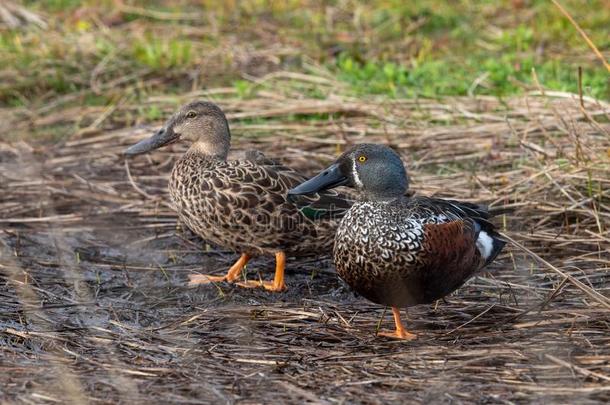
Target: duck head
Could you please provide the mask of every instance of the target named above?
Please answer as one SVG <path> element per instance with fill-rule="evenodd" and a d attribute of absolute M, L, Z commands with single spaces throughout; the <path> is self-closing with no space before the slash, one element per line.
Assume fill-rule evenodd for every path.
<path fill-rule="evenodd" d="M 128 148 L 124 153 L 130 156 L 145 153 L 163 146 L 183 140 L 193 143 L 189 150 L 220 158 L 226 159 L 230 145 L 230 130 L 224 113 L 218 106 L 211 102 L 195 101 L 183 106 L 171 116 L 162 128 L 153 135 Z"/>
<path fill-rule="evenodd" d="M 405 194 L 408 187 L 408 177 L 403 163 L 399 155 L 389 147 L 377 144 L 360 144 L 354 146 L 345 152 L 333 163 L 319 174 L 289 191 L 288 195 L 298 195 L 314 193 L 343 185 L 356 189 L 363 195 L 364 199 L 373 200 L 385 200 L 398 198 Z"/>

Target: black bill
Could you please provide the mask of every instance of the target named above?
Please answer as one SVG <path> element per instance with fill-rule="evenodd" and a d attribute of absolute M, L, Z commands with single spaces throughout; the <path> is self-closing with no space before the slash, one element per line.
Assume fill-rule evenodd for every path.
<path fill-rule="evenodd" d="M 134 155 L 145 153 L 177 141 L 179 137 L 179 134 L 174 133 L 174 131 L 170 129 L 169 130 L 164 128 L 160 130 L 150 137 L 141 141 L 125 150 L 124 154 L 129 156 Z"/>
<path fill-rule="evenodd" d="M 347 184 L 349 179 L 342 173 L 339 165 L 335 163 L 314 177 L 306 181 L 293 189 L 289 190 L 288 195 L 298 195 L 315 193 L 321 191 Z"/>

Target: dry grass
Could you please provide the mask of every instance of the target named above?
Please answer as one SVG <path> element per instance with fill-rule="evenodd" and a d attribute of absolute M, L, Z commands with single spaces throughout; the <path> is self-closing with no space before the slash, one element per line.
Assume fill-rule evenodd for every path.
<path fill-rule="evenodd" d="M 198 238 L 176 226 L 176 217 L 167 204 L 166 181 L 173 162 L 185 147 L 180 145 L 125 162 L 120 152 L 128 145 L 149 134 L 153 128 L 130 128 L 109 132 L 85 131 L 52 148 L 5 143 L 0 150 L 0 351 L 0 395 L 3 400 L 27 403 L 75 402 L 132 403 L 151 401 L 167 403 L 218 402 L 370 403 L 420 401 L 440 403 L 503 403 L 530 402 L 593 403 L 610 401 L 609 259 L 610 247 L 610 106 L 599 101 L 579 100 L 568 94 L 534 95 L 502 102 L 492 98 L 456 98 L 443 100 L 358 100 L 342 96 L 341 87 L 328 77 L 277 72 L 261 79 L 255 96 L 245 101 L 229 88 L 187 94 L 180 99 L 151 99 L 147 102 L 169 113 L 177 103 L 194 98 L 214 98 L 229 114 L 234 134 L 234 150 L 255 147 L 311 174 L 351 142 L 380 142 L 392 144 L 405 157 L 416 192 L 512 206 L 515 212 L 498 219 L 508 235 L 530 251 L 510 246 L 484 277 L 477 277 L 442 303 L 410 309 L 410 325 L 421 337 L 415 342 L 397 342 L 373 336 L 384 309 L 355 296 L 338 281 L 328 260 L 290 260 L 287 293 L 275 295 L 225 286 L 186 288 L 187 274 L 197 270 L 222 272 L 235 256 L 227 252 L 207 249 Z M 107 111 L 84 106 L 57 119 L 102 121 Z M 249 267 L 249 277 L 270 277 L 270 260 L 262 258 Z M 326 99 L 308 99 L 306 89 L 313 85 L 326 89 Z M 125 115 L 137 107 L 126 104 L 117 107 Z"/>

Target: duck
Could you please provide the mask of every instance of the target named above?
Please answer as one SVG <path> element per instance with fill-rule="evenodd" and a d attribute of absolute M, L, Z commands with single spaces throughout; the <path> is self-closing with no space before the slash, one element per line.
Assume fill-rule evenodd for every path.
<path fill-rule="evenodd" d="M 287 192 L 307 179 L 303 175 L 257 151 L 247 151 L 244 158 L 235 160 L 228 159 L 231 142 L 231 133 L 226 116 L 219 106 L 211 102 L 197 100 L 182 106 L 168 119 L 164 126 L 150 137 L 139 142 L 124 151 L 127 156 L 139 155 L 179 141 L 191 142 L 189 148 L 174 164 L 169 181 L 169 193 L 172 204 L 181 222 L 207 242 L 241 254 L 225 275 L 191 274 L 189 285 L 228 282 L 244 287 L 261 287 L 277 293 L 286 289 L 285 268 L 287 256 L 322 255 L 331 253 L 338 221 L 351 205 L 351 199 L 333 190 L 324 191 L 297 201 L 287 199 Z M 244 269 L 250 259 L 262 255 L 275 255 L 275 273 L 272 281 L 240 280 Z"/>
<path fill-rule="evenodd" d="M 381 331 L 378 335 L 407 340 L 415 339 L 417 335 L 406 330 L 401 320 L 400 309 L 422 304 L 430 304 L 452 293 L 496 258 L 506 243 L 490 220 L 494 213 L 486 206 L 471 203 L 409 194 L 409 179 L 404 164 L 397 152 L 385 145 L 375 144 L 358 144 L 347 150 L 322 172 L 289 191 L 291 198 L 345 186 L 357 190 L 356 200 L 341 219 L 337 229 L 333 251 L 333 258 L 338 276 L 360 295 L 375 303 L 391 307 L 395 324 L 395 331 Z"/>

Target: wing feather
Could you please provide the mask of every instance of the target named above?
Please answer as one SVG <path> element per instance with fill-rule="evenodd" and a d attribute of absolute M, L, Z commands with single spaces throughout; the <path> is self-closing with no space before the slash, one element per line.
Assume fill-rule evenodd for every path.
<path fill-rule="evenodd" d="M 421 263 L 427 270 L 425 275 L 435 282 L 425 283 L 432 286 L 439 291 L 430 291 L 431 295 L 442 296 L 456 289 L 484 265 L 484 261 L 476 246 L 477 226 L 471 218 L 465 218 L 444 223 L 424 225 L 424 234 L 422 250 L 420 256 Z"/>

